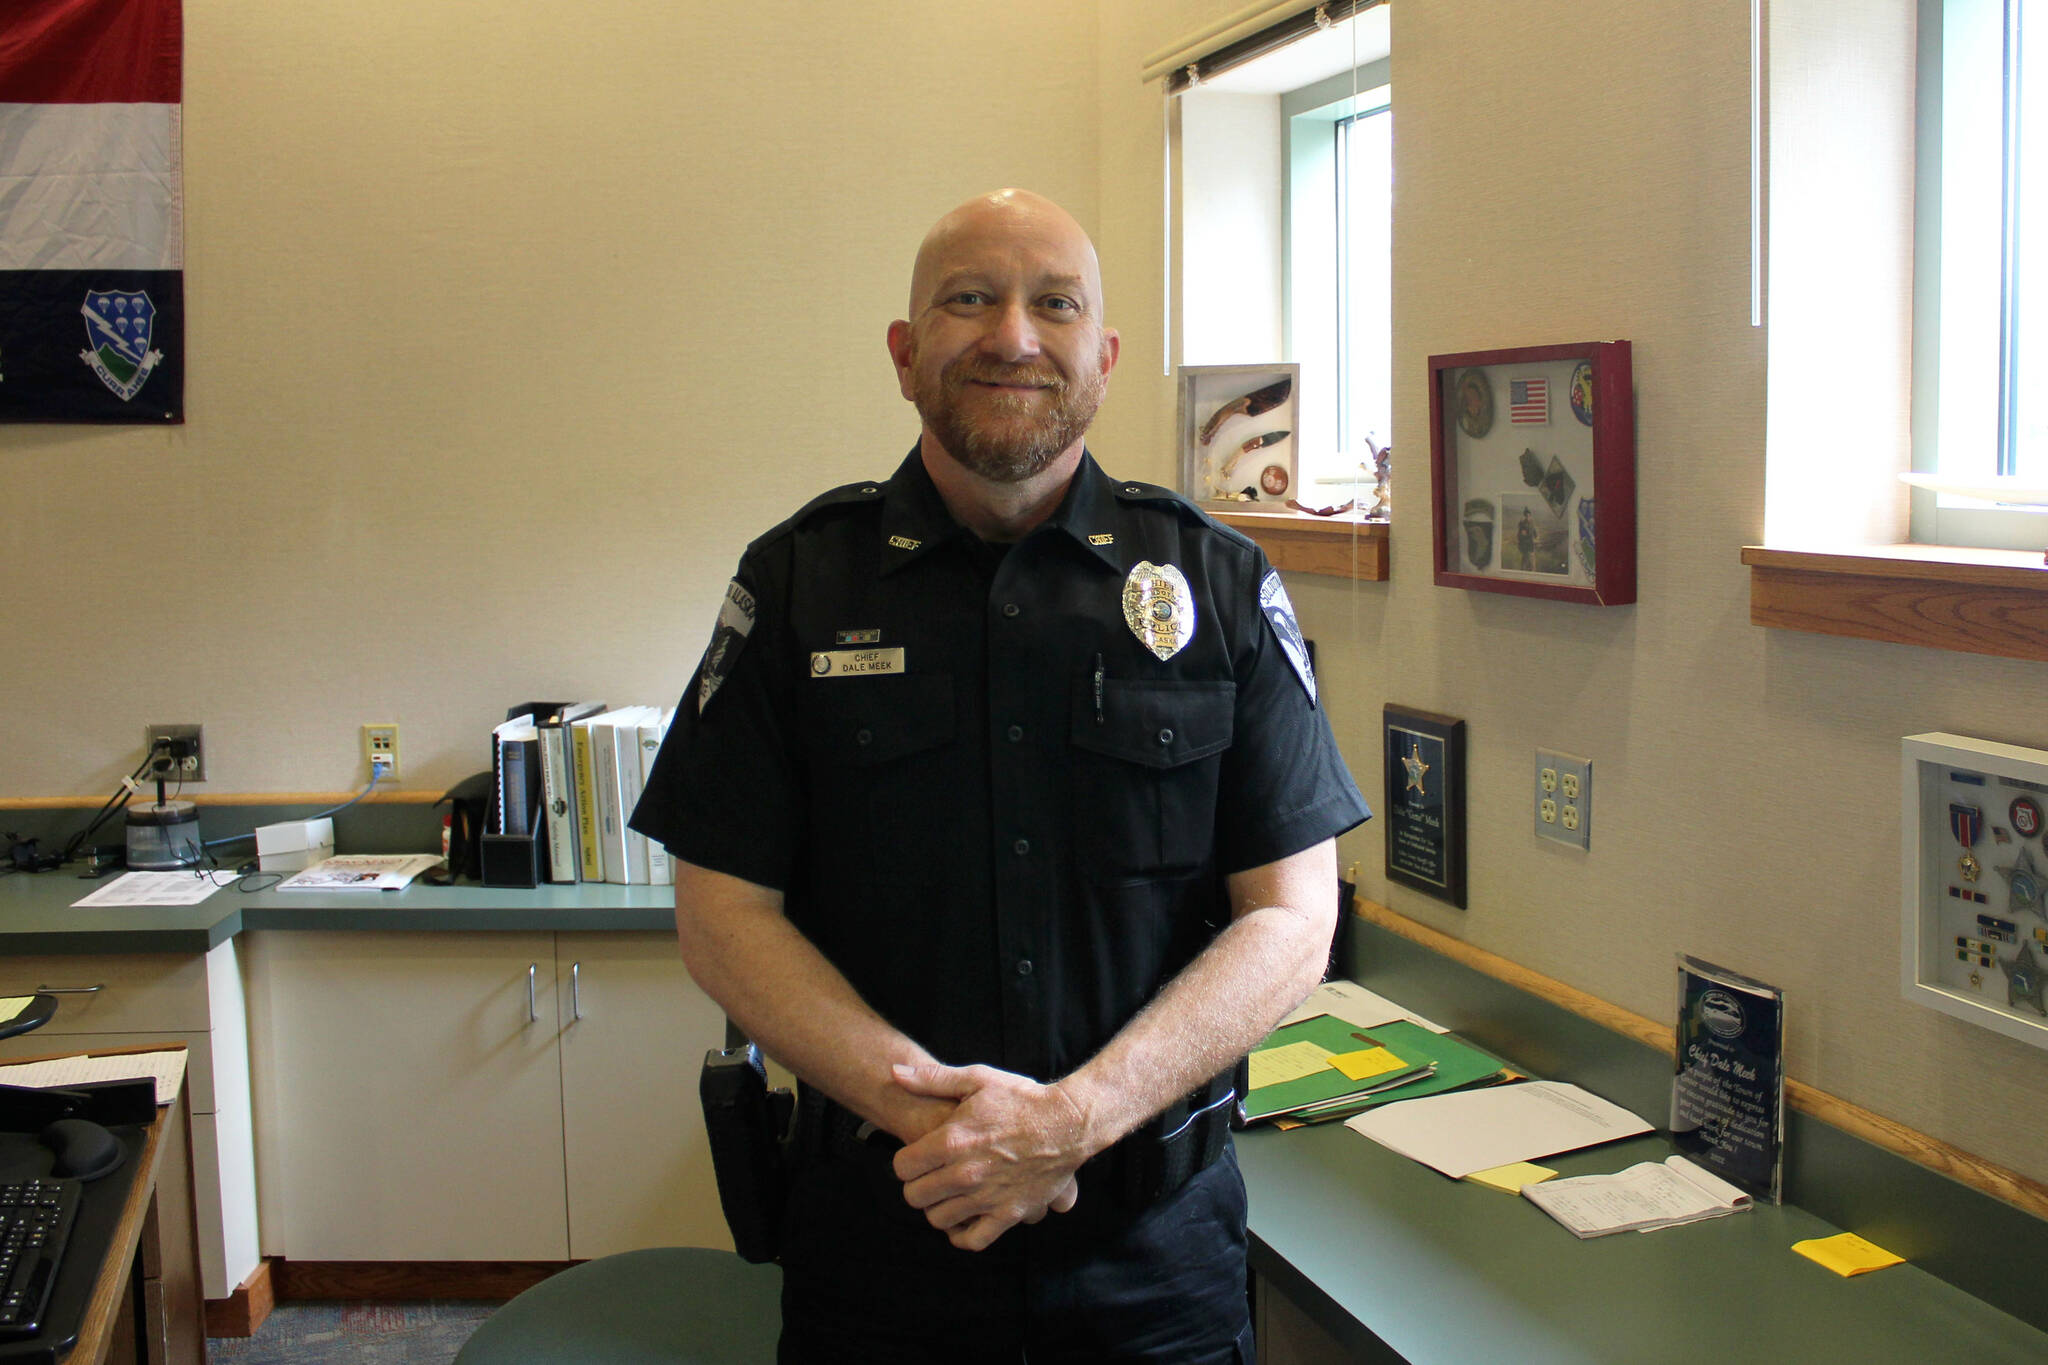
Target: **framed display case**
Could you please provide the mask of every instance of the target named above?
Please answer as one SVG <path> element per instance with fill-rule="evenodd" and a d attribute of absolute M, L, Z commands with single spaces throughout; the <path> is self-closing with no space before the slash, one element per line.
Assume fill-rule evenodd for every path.
<path fill-rule="evenodd" d="M 1437 355 L 1429 358 L 1435 583 L 1440 585 L 1597 605 L 1625 605 L 1636 601 L 1633 389 L 1629 341 L 1606 341 Z"/>
<path fill-rule="evenodd" d="M 1296 457 L 1299 404 L 1299 366 L 1291 362 L 1262 365 L 1182 366 L 1179 371 L 1180 491 L 1194 501 L 1283 505 L 1297 494 L 1299 464 Z"/>
<path fill-rule="evenodd" d="M 1902 990 L 1906 998 L 2036 1046 L 2048 1048 L 2048 845 L 2044 845 L 2044 812 L 2048 812 L 2048 752 L 1935 731 L 1902 739 Z"/>

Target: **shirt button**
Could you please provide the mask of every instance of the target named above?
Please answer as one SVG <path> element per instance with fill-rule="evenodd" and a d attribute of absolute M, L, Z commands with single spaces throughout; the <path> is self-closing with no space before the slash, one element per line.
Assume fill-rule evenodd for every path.
<path fill-rule="evenodd" d="M 1172 743 L 1174 736 L 1174 732 L 1169 728 L 1162 728 L 1158 733 L 1158 742 L 1165 746 Z"/>
<path fill-rule="evenodd" d="M 1014 618 L 1020 615 L 1021 609 L 1019 605 L 1015 603 L 1005 603 L 1001 609 L 1003 616 L 1007 618 Z"/>
<path fill-rule="evenodd" d="M 1028 959 L 1022 959 L 1017 964 L 1017 973 L 1021 976 L 1027 976 L 1031 975 L 1034 969 L 1034 965 L 1032 961 Z"/>
<path fill-rule="evenodd" d="M 1023 738 L 1024 732 L 1023 727 L 1014 724 L 1009 726 L 1006 732 L 1007 738 L 1012 742 L 1019 742 Z"/>
<path fill-rule="evenodd" d="M 1031 845 L 1029 839 L 1019 838 L 1013 843 L 1013 852 L 1019 856 L 1023 856 L 1029 853 Z"/>
<path fill-rule="evenodd" d="M 855 738 L 857 745 L 866 746 L 870 744 L 873 738 L 871 730 L 863 728 L 857 731 Z"/>

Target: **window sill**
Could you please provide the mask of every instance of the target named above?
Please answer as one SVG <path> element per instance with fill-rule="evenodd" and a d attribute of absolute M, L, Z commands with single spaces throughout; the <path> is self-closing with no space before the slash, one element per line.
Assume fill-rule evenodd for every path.
<path fill-rule="evenodd" d="M 1215 519 L 1238 530 L 1258 543 L 1273 565 L 1282 570 L 1383 582 L 1389 579 L 1389 525 L 1385 522 L 1369 522 L 1354 514 L 1319 518 L 1290 510 L 1268 512 L 1236 510 L 1245 505 L 1208 502 L 1199 505 Z"/>
<path fill-rule="evenodd" d="M 2048 662 L 2048 569 L 2037 552 L 1902 544 L 1822 551 L 1748 546 L 1742 550 L 1742 562 L 1751 567 L 1751 621 L 1756 625 Z"/>

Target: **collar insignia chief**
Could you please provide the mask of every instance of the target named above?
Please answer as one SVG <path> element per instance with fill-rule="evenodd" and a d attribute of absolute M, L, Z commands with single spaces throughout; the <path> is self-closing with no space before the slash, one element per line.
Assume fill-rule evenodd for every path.
<path fill-rule="evenodd" d="M 1162 566 L 1143 560 L 1131 569 L 1123 587 L 1122 597 L 1125 620 L 1137 639 L 1162 661 L 1170 659 L 1189 643 L 1198 623 L 1192 591 L 1182 571 L 1170 564 Z"/>

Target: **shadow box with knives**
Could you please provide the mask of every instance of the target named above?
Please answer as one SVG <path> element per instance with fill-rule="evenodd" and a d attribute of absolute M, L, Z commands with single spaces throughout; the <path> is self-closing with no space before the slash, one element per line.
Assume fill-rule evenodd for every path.
<path fill-rule="evenodd" d="M 1263 365 L 1183 366 L 1179 369 L 1180 491 L 1197 502 L 1271 504 L 1278 509 L 1297 496 L 1298 462 L 1299 364 L 1276 363 Z"/>

